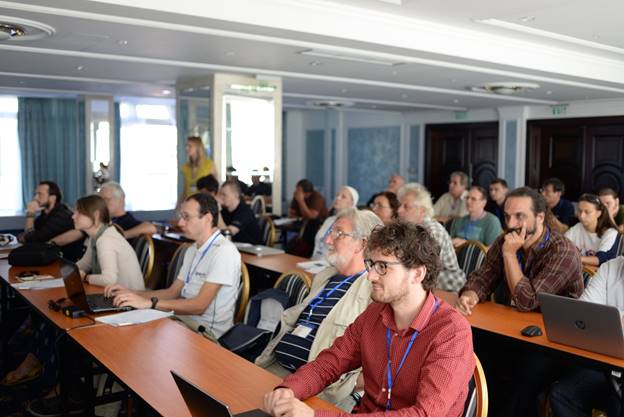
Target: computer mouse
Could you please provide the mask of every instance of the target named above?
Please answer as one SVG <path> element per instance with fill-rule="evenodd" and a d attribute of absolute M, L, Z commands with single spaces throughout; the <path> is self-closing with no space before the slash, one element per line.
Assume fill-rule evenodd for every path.
<path fill-rule="evenodd" d="M 526 327 L 521 330 L 521 334 L 524 336 L 529 337 L 541 336 L 543 334 L 542 331 L 539 326 L 533 325 L 531 325 Z"/>

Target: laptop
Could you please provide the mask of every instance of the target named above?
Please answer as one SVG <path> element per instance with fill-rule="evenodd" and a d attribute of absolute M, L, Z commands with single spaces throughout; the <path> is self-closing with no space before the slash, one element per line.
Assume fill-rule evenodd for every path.
<path fill-rule="evenodd" d="M 187 406 L 190 412 L 191 416 L 196 417 L 272 417 L 260 409 L 257 409 L 234 415 L 232 415 L 228 405 L 221 402 L 202 390 L 194 384 L 190 382 L 175 372 L 170 371 L 173 378 L 180 391 Z"/>
<path fill-rule="evenodd" d="M 60 271 L 64 284 L 66 290 L 67 296 L 72 302 L 76 306 L 88 313 L 96 313 L 116 311 L 126 311 L 132 309 L 128 307 L 117 307 L 113 305 L 113 298 L 107 298 L 102 294 L 94 294 L 86 295 L 82 280 L 80 276 L 79 270 L 76 264 L 62 258 Z"/>
<path fill-rule="evenodd" d="M 624 336 L 620 311 L 615 307 L 544 293 L 538 293 L 539 301 L 544 320 L 546 335 L 550 341 L 567 345 L 606 355 L 624 359 Z"/>
<path fill-rule="evenodd" d="M 237 247 L 240 252 L 243 252 L 258 256 L 265 256 L 281 254 L 285 253 L 285 251 L 281 249 L 271 247 L 262 245 L 242 245 Z"/>

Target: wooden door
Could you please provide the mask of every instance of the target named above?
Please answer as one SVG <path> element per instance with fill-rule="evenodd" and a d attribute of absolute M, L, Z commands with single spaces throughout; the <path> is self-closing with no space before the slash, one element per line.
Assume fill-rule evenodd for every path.
<path fill-rule="evenodd" d="M 464 171 L 472 178 L 472 183 L 487 188 L 491 180 L 497 177 L 498 145 L 498 123 L 492 123 L 426 125 L 426 155 L 425 184 L 435 198 L 448 191 L 448 185 L 449 175 L 455 171 Z"/>

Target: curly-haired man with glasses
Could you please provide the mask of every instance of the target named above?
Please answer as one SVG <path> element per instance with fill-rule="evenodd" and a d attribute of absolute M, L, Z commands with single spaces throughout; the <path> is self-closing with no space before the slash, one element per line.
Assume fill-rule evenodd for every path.
<path fill-rule="evenodd" d="M 368 271 L 367 279 L 372 285 L 371 297 L 373 302 L 346 330 L 343 336 L 336 339 L 332 346 L 320 353 L 315 360 L 301 367 L 293 374 L 285 378 L 277 389 L 265 395 L 264 409 L 274 416 L 343 416 L 348 414 L 334 411 L 314 411 L 301 401 L 318 393 L 345 373 L 361 367 L 364 378 L 364 393 L 359 412 L 371 416 L 382 416 L 387 412 L 401 410 L 401 416 L 421 416 L 458 417 L 462 415 L 468 390 L 468 384 L 475 367 L 470 326 L 453 308 L 433 295 L 440 264 L 438 244 L 422 226 L 398 222 L 374 230 L 368 240 L 365 264 Z"/>

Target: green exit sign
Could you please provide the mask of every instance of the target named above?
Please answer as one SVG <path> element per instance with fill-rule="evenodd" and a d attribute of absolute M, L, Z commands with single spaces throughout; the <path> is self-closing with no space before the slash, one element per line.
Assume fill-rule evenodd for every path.
<path fill-rule="evenodd" d="M 562 104 L 558 105 L 555 105 L 551 106 L 551 109 L 552 115 L 565 115 L 567 112 L 568 104 Z"/>
<path fill-rule="evenodd" d="M 455 120 L 463 120 L 467 119 L 468 113 L 467 111 L 456 111 L 454 112 L 455 118 Z"/>

